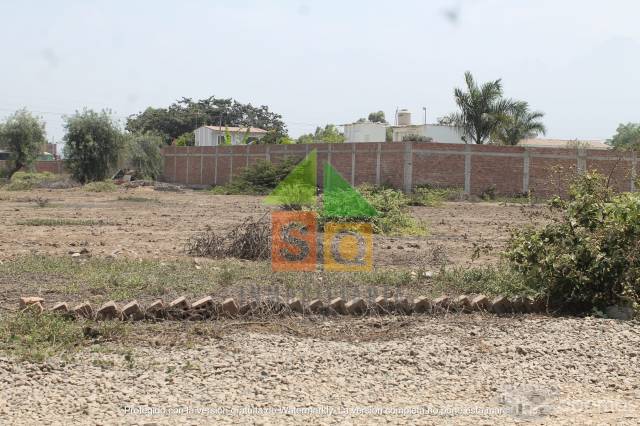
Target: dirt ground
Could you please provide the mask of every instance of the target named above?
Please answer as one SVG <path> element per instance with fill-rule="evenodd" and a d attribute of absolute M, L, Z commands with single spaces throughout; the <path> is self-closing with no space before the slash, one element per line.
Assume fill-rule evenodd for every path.
<path fill-rule="evenodd" d="M 103 256 L 158 259 L 171 259 L 185 257 L 185 243 L 190 236 L 209 227 L 214 230 L 228 230 L 248 217 L 259 218 L 270 210 L 261 204 L 262 198 L 246 196 L 214 196 L 202 191 L 186 191 L 182 193 L 159 192 L 146 187 L 107 193 L 89 193 L 80 189 L 58 190 L 37 190 L 26 192 L 0 192 L 0 261 L 27 254 L 69 255 L 70 251 L 86 248 L 92 256 Z M 419 266 L 446 261 L 450 264 L 464 266 L 496 262 L 511 229 L 543 222 L 546 208 L 542 206 L 490 203 L 448 202 L 436 207 L 412 207 L 413 215 L 427 223 L 429 235 L 425 237 L 390 237 L 375 235 L 374 240 L 374 267 Z M 41 219 L 93 220 L 98 224 L 43 226 L 31 226 L 28 221 Z M 474 252 L 481 255 L 476 259 L 471 259 Z"/>
<path fill-rule="evenodd" d="M 630 424 L 640 423 L 640 387 L 638 363 L 640 336 L 637 322 L 586 318 L 562 318 L 540 315 L 493 316 L 486 314 L 448 314 L 440 315 L 366 317 L 362 318 L 309 317 L 199 321 L 138 322 L 126 325 L 126 333 L 111 340 L 87 335 L 76 351 L 55 356 L 43 363 L 16 360 L 9 354 L 0 354 L 0 424 L 252 424 L 257 425 L 308 424 Z M 258 197 L 213 196 L 204 192 L 164 193 L 146 187 L 109 193 L 87 193 L 80 189 L 0 193 L 0 262 L 19 262 L 35 253 L 71 258 L 71 253 L 85 250 L 94 258 L 152 259 L 161 276 L 166 266 L 168 281 L 140 279 L 139 287 L 119 289 L 119 283 L 109 283 L 111 294 L 121 294 L 123 300 L 139 288 L 147 292 L 161 284 L 166 295 L 181 291 L 179 279 L 193 270 L 172 270 L 161 261 L 187 259 L 183 245 L 191 235 L 206 228 L 228 230 L 250 216 L 258 218 L 268 212 Z M 374 237 L 374 264 L 377 269 L 431 267 L 443 262 L 462 267 L 496 263 L 512 229 L 546 222 L 546 207 L 461 202 L 413 208 L 413 214 L 428 223 L 428 237 Z M 68 284 L 42 272 L 27 274 L 23 276 L 0 276 L 0 319 L 21 292 L 54 294 Z M 36 226 L 50 220 L 91 222 Z M 86 285 L 99 298 L 100 281 Z"/>

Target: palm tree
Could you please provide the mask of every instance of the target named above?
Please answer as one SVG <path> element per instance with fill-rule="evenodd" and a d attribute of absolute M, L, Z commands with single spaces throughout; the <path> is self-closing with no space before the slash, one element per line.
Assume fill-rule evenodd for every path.
<path fill-rule="evenodd" d="M 505 145 L 515 146 L 523 139 L 535 137 L 539 134 L 545 134 L 546 130 L 545 126 L 540 120 L 545 114 L 538 111 L 530 111 L 528 103 L 523 101 L 517 101 L 510 109 L 508 113 L 502 119 L 492 135 L 492 139 L 496 140 Z"/>
<path fill-rule="evenodd" d="M 494 132 L 499 123 L 508 113 L 513 106 L 514 101 L 502 98 L 502 85 L 500 79 L 488 82 L 478 86 L 471 73 L 465 71 L 466 92 L 458 88 L 454 90 L 455 101 L 460 111 L 449 115 L 446 120 L 460 129 L 462 139 L 468 143 L 484 144 Z"/>

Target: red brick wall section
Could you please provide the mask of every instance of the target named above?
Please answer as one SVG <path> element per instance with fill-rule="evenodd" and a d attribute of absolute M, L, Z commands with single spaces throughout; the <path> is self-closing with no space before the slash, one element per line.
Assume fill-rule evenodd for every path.
<path fill-rule="evenodd" d="M 328 162 L 350 183 L 388 184 L 399 189 L 425 184 L 441 187 L 464 188 L 467 193 L 478 195 L 492 186 L 499 195 L 520 194 L 529 190 L 539 197 L 547 197 L 558 194 L 564 195 L 571 179 L 580 171 L 597 170 L 610 177 L 612 185 L 619 190 L 631 190 L 635 173 L 633 153 L 620 153 L 604 150 L 581 150 L 566 148 L 534 148 L 413 142 L 386 143 L 230 146 L 208 147 L 168 147 L 163 149 L 164 161 L 164 179 L 170 182 L 192 185 L 221 185 L 227 183 L 245 168 L 263 159 L 277 163 L 289 158 L 299 160 L 314 149 L 318 151 L 318 184 L 322 186 L 324 164 Z"/>
<path fill-rule="evenodd" d="M 53 160 L 51 161 L 35 161 L 35 168 L 37 172 L 48 172 L 56 174 L 60 174 L 65 173 L 63 160 Z M 0 161 L 0 170 L 4 169 L 9 166 L 7 161 Z"/>

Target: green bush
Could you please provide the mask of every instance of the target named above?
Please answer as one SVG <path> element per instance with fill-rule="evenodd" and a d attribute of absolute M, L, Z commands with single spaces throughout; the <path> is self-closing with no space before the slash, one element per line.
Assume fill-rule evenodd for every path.
<path fill-rule="evenodd" d="M 60 177 L 48 172 L 39 173 L 23 172 L 15 172 L 9 181 L 9 184 L 4 188 L 10 191 L 24 191 L 33 189 L 46 182 L 50 182 L 58 179 Z"/>
<path fill-rule="evenodd" d="M 110 181 L 99 181 L 97 182 L 91 182 L 83 186 L 83 189 L 88 192 L 113 192 L 117 190 L 117 185 Z"/>
<path fill-rule="evenodd" d="M 403 193 L 394 189 L 380 186 L 365 185 L 358 186 L 358 191 L 367 202 L 379 213 L 375 217 L 348 217 L 350 212 L 365 209 L 357 209 L 356 205 L 362 201 L 353 191 L 344 191 L 340 195 L 331 197 L 331 202 L 335 205 L 327 206 L 321 210 L 319 221 L 321 226 L 328 221 L 339 222 L 366 222 L 372 224 L 373 232 L 377 234 L 394 235 L 426 235 L 427 231 L 425 224 L 415 219 L 408 210 L 409 198 Z M 322 210 L 332 211 L 332 216 L 323 214 Z"/>
<path fill-rule="evenodd" d="M 297 162 L 292 159 L 288 159 L 283 162 L 276 164 L 262 160 L 244 169 L 241 174 L 233 179 L 229 184 L 215 187 L 211 189 L 211 192 L 218 195 L 265 195 L 272 191 L 293 169 Z"/>
<path fill-rule="evenodd" d="M 640 299 L 640 194 L 630 193 L 615 195 L 608 186 L 604 177 L 596 173 L 588 173 L 578 178 L 571 185 L 568 200 L 554 199 L 550 202 L 551 208 L 559 213 L 554 221 L 541 229 L 527 229 L 516 231 L 511 238 L 505 256 L 524 278 L 542 294 L 547 296 L 551 305 L 562 310 L 572 312 L 587 312 L 594 309 L 600 311 L 610 305 L 624 305 L 636 308 Z"/>
<path fill-rule="evenodd" d="M 128 167 L 137 171 L 139 175 L 145 179 L 156 180 L 162 171 L 163 160 L 161 150 L 163 143 L 162 137 L 149 133 L 139 134 L 130 135 L 126 140 L 126 158 L 125 163 Z"/>
<path fill-rule="evenodd" d="M 428 185 L 419 185 L 415 188 L 413 193 L 409 195 L 409 205 L 416 206 L 423 206 L 434 207 L 439 205 L 445 201 L 459 201 L 464 199 L 464 190 L 461 188 L 439 188 Z"/>

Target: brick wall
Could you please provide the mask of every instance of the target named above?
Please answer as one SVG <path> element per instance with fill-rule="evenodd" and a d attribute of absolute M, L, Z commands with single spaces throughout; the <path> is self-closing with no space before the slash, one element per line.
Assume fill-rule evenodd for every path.
<path fill-rule="evenodd" d="M 35 168 L 37 172 L 49 172 L 57 174 L 61 174 L 64 173 L 64 162 L 61 160 L 53 160 L 49 161 L 35 161 Z M 7 161 L 0 160 L 0 170 L 5 168 L 7 165 Z"/>
<path fill-rule="evenodd" d="M 565 193 L 569 181 L 578 171 L 597 170 L 609 176 L 613 185 L 621 191 L 635 190 L 634 185 L 637 161 L 634 153 L 621 154 L 609 151 L 562 148 L 535 148 L 412 142 L 384 143 L 230 146 L 208 147 L 167 147 L 163 149 L 165 181 L 190 185 L 225 185 L 244 168 L 260 160 L 279 162 L 289 157 L 300 159 L 312 150 L 317 148 L 318 158 L 318 182 L 322 184 L 322 169 L 325 162 L 331 163 L 347 181 L 356 185 L 363 183 L 388 184 L 406 191 L 419 184 L 464 188 L 466 193 L 478 194 L 495 185 L 496 193 L 506 195 L 521 193 L 531 190 L 537 195 L 542 197 Z"/>

